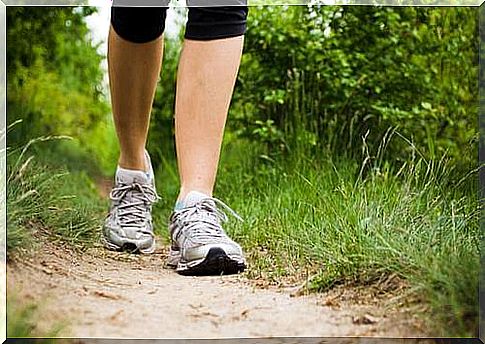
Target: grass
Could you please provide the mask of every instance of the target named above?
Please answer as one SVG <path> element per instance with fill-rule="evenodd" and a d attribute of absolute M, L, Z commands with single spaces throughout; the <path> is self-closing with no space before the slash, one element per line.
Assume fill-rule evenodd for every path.
<path fill-rule="evenodd" d="M 18 295 L 9 293 L 7 300 L 7 334 L 8 338 L 46 338 L 38 341 L 44 343 L 56 343 L 59 341 L 53 338 L 59 335 L 66 325 L 64 324 L 58 324 L 54 327 L 47 329 L 39 328 L 38 324 L 42 316 L 42 309 L 41 305 L 31 302 L 26 302 L 21 300 Z"/>
<path fill-rule="evenodd" d="M 257 150 L 249 142 L 229 145 L 223 155 L 215 196 L 221 198 L 244 218 L 244 223 L 234 221 L 227 225 L 228 231 L 248 252 L 250 266 L 249 277 L 277 280 L 309 269 L 312 276 L 309 288 L 314 291 L 325 291 L 339 284 L 367 285 L 395 274 L 410 285 L 410 293 L 418 297 L 432 312 L 426 315 L 432 328 L 432 333 L 442 335 L 476 336 L 478 325 L 479 219 L 477 193 L 478 188 L 475 171 L 465 178 L 456 171 L 451 160 L 427 161 L 421 158 L 415 158 L 397 167 L 370 158 L 364 159 L 364 163 L 344 157 L 336 159 L 324 151 L 318 160 L 303 156 L 274 160 L 266 156 L 258 156 Z M 158 184 L 162 195 L 169 196 L 168 207 L 176 197 L 177 183 L 170 165 L 166 164 L 162 169 Z M 168 215 L 164 210 L 162 218 Z"/>
<path fill-rule="evenodd" d="M 21 148 L 9 151 L 7 158 L 7 259 L 9 260 L 18 254 L 19 249 L 32 250 L 39 241 L 39 236 L 43 236 L 45 240 L 56 240 L 68 243 L 80 249 L 84 249 L 99 239 L 102 214 L 106 209 L 106 204 L 97 195 L 96 186 L 86 171 L 81 169 L 68 172 L 66 166 L 51 164 L 46 164 L 46 156 L 40 151 L 31 150 L 33 145 L 53 138 L 39 138 L 30 141 Z M 67 324 L 58 324 L 49 330 L 37 328 L 43 313 L 42 305 L 24 302 L 14 293 L 9 292 L 7 299 L 7 334 L 9 338 L 16 338 L 45 337 L 38 342 L 51 343 L 60 341 L 48 338 L 56 337 Z"/>
<path fill-rule="evenodd" d="M 29 149 L 31 145 L 44 140 L 41 138 L 31 141 L 22 148 L 10 151 L 7 156 L 7 254 L 9 258 L 18 247 L 29 247 L 35 242 L 34 237 L 40 233 L 47 234 L 52 240 L 62 240 L 80 248 L 84 247 L 99 238 L 99 227 L 101 223 L 101 213 L 105 211 L 105 202 L 98 197 L 96 186 L 85 171 L 68 172 L 66 168 L 56 167 L 50 167 L 38 159 L 43 159 L 41 154 L 31 155 Z"/>
<path fill-rule="evenodd" d="M 259 146 L 243 141 L 234 141 L 225 147 L 215 194 L 239 213 L 246 220 L 242 223 L 234 221 L 226 226 L 230 235 L 244 246 L 250 264 L 249 277 L 275 281 L 296 275 L 307 269 L 312 277 L 308 286 L 311 291 L 324 291 L 340 284 L 368 285 L 393 275 L 409 283 L 409 292 L 429 308 L 430 312 L 422 315 L 429 321 L 434 335 L 453 336 L 476 336 L 478 324 L 479 218 L 477 174 L 473 171 L 464 177 L 449 160 L 429 161 L 415 156 L 398 167 L 366 155 L 361 161 L 345 157 L 336 158 L 323 150 L 317 160 L 301 154 L 283 158 L 273 158 L 260 154 Z M 79 169 L 69 172 L 53 169 L 18 151 L 9 155 L 8 186 L 8 252 L 27 244 L 39 228 L 45 229 L 53 237 L 84 248 L 99 237 L 99 226 L 107 204 L 99 199 L 91 176 Z M 166 222 L 178 192 L 178 180 L 175 162 L 167 159 L 157 171 L 157 188 L 163 198 L 154 209 L 155 230 L 168 241 Z"/>

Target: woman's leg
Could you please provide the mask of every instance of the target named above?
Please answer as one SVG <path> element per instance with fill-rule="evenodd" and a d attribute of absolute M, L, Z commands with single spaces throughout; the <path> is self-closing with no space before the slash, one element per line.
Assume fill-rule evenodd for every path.
<path fill-rule="evenodd" d="M 175 115 L 175 131 L 178 162 L 181 184 L 179 200 L 183 199 L 189 191 L 198 191 L 208 195 L 212 195 L 218 164 L 225 123 L 241 57 L 243 42 L 243 36 L 206 41 L 201 41 L 186 39 L 182 51 L 178 69 Z"/>
<path fill-rule="evenodd" d="M 244 255 L 240 246 L 226 235 L 220 220 L 220 211 L 216 208 L 223 203 L 211 197 L 216 177 L 224 128 L 241 58 L 247 11 L 246 6 L 228 7 L 190 8 L 184 43 L 178 70 L 175 113 L 175 121 L 177 154 L 181 185 L 178 201 L 172 214 L 169 227 L 172 239 L 172 244 L 168 264 L 176 267 L 179 273 L 188 275 L 207 274 L 236 273 L 244 270 L 246 266 Z"/>
<path fill-rule="evenodd" d="M 241 58 L 248 8 L 244 6 L 223 6 L 221 7 L 191 7 L 189 11 L 184 44 L 178 70 L 175 115 L 175 130 L 177 153 L 181 186 L 179 202 L 191 191 L 198 191 L 210 196 L 214 186 L 225 123 Z M 244 0 L 227 0 L 234 2 L 245 4 Z"/>
<path fill-rule="evenodd" d="M 138 7 L 128 8 L 119 7 L 112 10 L 112 25 L 110 29 L 108 43 L 108 54 L 109 76 L 113 116 L 120 145 L 119 167 L 135 170 L 147 170 L 144 153 L 152 105 L 158 79 L 160 74 L 163 51 L 163 34 L 166 8 L 142 8 Z"/>
<path fill-rule="evenodd" d="M 165 13 L 166 8 L 120 7 L 113 7 L 108 43 L 108 53 L 109 75 L 113 115 L 121 151 L 115 178 L 115 184 L 110 194 L 111 206 L 103 230 L 105 246 L 110 249 L 137 251 L 150 254 L 155 248 L 151 211 L 152 205 L 157 198 L 151 164 L 145 150 L 151 108 L 161 67 Z"/>

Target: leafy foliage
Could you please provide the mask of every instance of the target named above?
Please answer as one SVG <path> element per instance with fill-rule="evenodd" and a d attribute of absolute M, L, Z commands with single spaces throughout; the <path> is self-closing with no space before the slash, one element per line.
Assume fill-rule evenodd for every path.
<path fill-rule="evenodd" d="M 472 152 L 476 153 L 477 126 L 478 18 L 476 8 L 456 8 L 378 7 L 292 6 L 284 8 L 284 16 L 281 7 L 251 8 L 244 55 L 232 114 L 238 120 L 231 126 L 242 135 L 267 142 L 273 154 L 281 149 L 318 150 L 322 147 L 328 147 L 335 151 L 359 153 L 362 138 L 369 131 L 367 142 L 371 145 L 377 145 L 389 127 L 397 128 L 402 135 L 411 139 L 420 150 L 428 152 L 430 158 L 438 157 L 447 152 L 458 158 L 463 158 L 463 149 L 473 143 Z M 393 155 L 409 152 L 409 144 L 395 140 L 388 151 Z"/>
<path fill-rule="evenodd" d="M 102 58 L 97 52 L 97 47 L 92 45 L 88 37 L 88 29 L 84 21 L 84 17 L 93 13 L 95 9 L 90 7 L 77 8 L 73 7 L 8 7 L 7 12 L 7 67 L 8 89 L 7 97 L 8 115 L 7 121 L 11 123 L 20 118 L 24 122 L 8 137 L 11 144 L 24 142 L 26 137 L 55 134 L 71 135 L 86 143 L 84 134 L 93 128 L 107 116 L 108 108 L 102 90 L 101 83 L 103 75 L 100 65 Z"/>

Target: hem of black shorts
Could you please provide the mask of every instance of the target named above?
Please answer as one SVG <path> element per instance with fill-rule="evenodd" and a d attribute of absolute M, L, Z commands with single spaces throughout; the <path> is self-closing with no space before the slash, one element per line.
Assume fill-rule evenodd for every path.
<path fill-rule="evenodd" d="M 116 29 L 116 25 L 112 25 L 112 27 L 115 32 L 119 37 L 125 41 L 132 43 L 139 44 L 143 44 L 152 42 L 158 39 L 162 36 L 164 32 L 163 33 L 164 30 L 159 34 L 157 36 L 153 35 L 148 37 L 139 38 L 139 37 L 127 37 L 130 36 L 124 33 L 120 33 L 118 29 Z"/>
<path fill-rule="evenodd" d="M 187 39 L 197 41 L 206 41 L 222 39 L 228 38 L 232 38 L 245 35 L 243 34 L 245 33 L 237 33 L 239 34 L 227 35 L 220 36 L 202 37 L 194 37 L 185 35 L 184 38 Z"/>
<path fill-rule="evenodd" d="M 227 27 L 225 26 L 218 27 L 217 30 L 215 27 L 211 27 L 210 33 L 207 32 L 207 28 L 203 27 L 200 29 L 196 29 L 192 27 L 188 30 L 186 29 L 185 33 L 184 38 L 194 40 L 206 41 L 209 40 L 221 39 L 235 37 L 244 35 L 246 31 L 246 24 L 240 24 L 235 31 L 234 26 L 235 25 L 231 25 L 231 32 L 228 33 Z M 190 31 L 189 34 L 187 31 Z"/>

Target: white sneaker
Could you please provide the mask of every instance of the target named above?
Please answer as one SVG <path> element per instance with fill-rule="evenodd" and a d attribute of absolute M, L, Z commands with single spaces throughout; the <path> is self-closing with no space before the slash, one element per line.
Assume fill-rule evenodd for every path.
<path fill-rule="evenodd" d="M 110 193 L 111 205 L 110 209 L 105 221 L 103 231 L 103 240 L 106 248 L 113 250 L 127 250 L 132 252 L 151 253 L 155 250 L 155 244 L 151 212 L 153 203 L 159 199 L 155 188 L 153 171 L 148 153 L 146 153 L 147 164 L 150 166 L 148 172 L 136 170 L 130 170 L 119 167 L 117 169 L 115 179 L 115 185 Z"/>
<path fill-rule="evenodd" d="M 238 219 L 242 220 L 236 213 L 221 201 L 193 190 L 186 197 L 181 208 L 174 211 L 170 218 L 169 228 L 172 240 L 170 253 L 167 265 L 175 267 L 177 272 L 184 275 L 209 275 L 232 274 L 244 271 L 246 264 L 242 249 L 238 244 L 229 238 L 222 228 L 221 223 L 227 221 L 227 215 L 216 206 L 220 205 L 227 210 Z"/>

